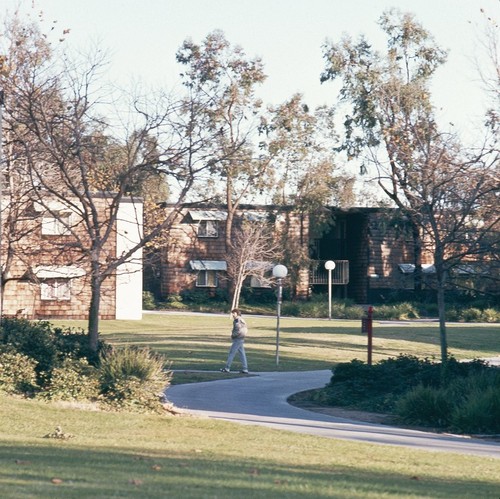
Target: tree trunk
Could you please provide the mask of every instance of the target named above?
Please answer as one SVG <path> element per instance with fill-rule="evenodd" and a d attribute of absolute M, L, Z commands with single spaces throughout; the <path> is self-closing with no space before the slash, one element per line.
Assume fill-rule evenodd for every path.
<path fill-rule="evenodd" d="M 241 288 L 236 288 L 234 292 L 232 301 L 231 310 L 238 308 L 239 304 L 240 296 L 241 292 Z"/>
<path fill-rule="evenodd" d="M 232 303 L 231 310 L 232 310 L 239 307 L 239 302 L 245 276 L 240 269 L 238 276 L 235 283 L 234 282 L 234 287 Z"/>
<path fill-rule="evenodd" d="M 225 246 L 226 254 L 230 255 L 233 250 L 233 237 L 232 239 L 234 216 L 236 207 L 234 206 L 232 196 L 232 179 L 229 172 L 227 178 L 226 193 L 227 213 L 227 217 L 225 227 Z M 236 284 L 233 279 L 229 279 L 228 284 L 228 291 L 229 295 L 234 297 L 236 290 Z"/>
<path fill-rule="evenodd" d="M 422 289 L 422 242 L 420 234 L 420 229 L 418 224 L 412 221 L 411 225 L 412 229 L 412 235 L 414 247 L 414 263 L 415 267 L 414 274 L 414 290 L 416 295 L 419 299 Z"/>
<path fill-rule="evenodd" d="M 436 269 L 437 275 L 437 300 L 438 306 L 439 324 L 440 336 L 441 358 L 442 364 L 445 365 L 448 359 L 447 332 L 446 333 L 445 304 L 445 277 L 443 271 Z"/>
<path fill-rule="evenodd" d="M 91 285 L 91 297 L 89 309 L 88 326 L 89 344 L 91 352 L 97 353 L 98 349 L 99 335 L 99 320 L 100 304 L 101 284 L 101 280 L 99 275 L 98 264 L 97 262 L 92 262 Z"/>

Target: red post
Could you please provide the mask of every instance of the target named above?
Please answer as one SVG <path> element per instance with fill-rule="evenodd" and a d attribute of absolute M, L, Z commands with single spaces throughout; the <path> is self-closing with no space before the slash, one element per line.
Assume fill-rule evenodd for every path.
<path fill-rule="evenodd" d="M 366 317 L 362 318 L 362 333 L 367 333 L 368 341 L 368 365 L 372 365 L 372 348 L 373 326 L 372 328 L 373 320 L 373 306 L 368 306 L 367 313 Z"/>

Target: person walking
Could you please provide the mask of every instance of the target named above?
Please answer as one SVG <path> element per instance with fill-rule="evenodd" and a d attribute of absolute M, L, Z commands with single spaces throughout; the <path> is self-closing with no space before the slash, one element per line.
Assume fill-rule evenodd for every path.
<path fill-rule="evenodd" d="M 230 368 L 237 351 L 239 354 L 242 365 L 241 373 L 248 374 L 248 367 L 244 344 L 245 338 L 248 331 L 247 324 L 241 316 L 241 313 L 239 309 L 233 309 L 231 313 L 233 320 L 233 326 L 231 334 L 232 344 L 230 348 L 225 367 L 219 371 L 229 373 L 230 372 Z"/>

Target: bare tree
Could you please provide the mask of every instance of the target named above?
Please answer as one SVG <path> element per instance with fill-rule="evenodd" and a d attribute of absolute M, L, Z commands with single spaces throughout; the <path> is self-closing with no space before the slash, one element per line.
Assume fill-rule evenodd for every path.
<path fill-rule="evenodd" d="M 270 284 L 269 271 L 272 267 L 274 262 L 279 258 L 281 252 L 279 245 L 275 239 L 275 225 L 268 222 L 244 220 L 242 224 L 234 231 L 233 239 L 231 249 L 227 256 L 227 276 L 234 284 L 234 288 L 231 309 L 238 308 L 243 285 L 246 279 L 253 276 L 259 281 L 260 286 L 264 287 Z"/>
<path fill-rule="evenodd" d="M 39 211 L 49 215 L 56 220 L 64 237 L 52 239 L 52 253 L 65 263 L 76 262 L 89 268 L 90 303 L 89 308 L 89 339 L 92 350 L 97 350 L 102 284 L 130 263 L 136 262 L 141 248 L 152 243 L 172 224 L 198 175 L 208 168 L 207 154 L 214 139 L 210 131 L 202 130 L 201 110 L 188 100 L 175 101 L 162 93 L 134 100 L 133 106 L 127 108 L 128 118 L 120 121 L 102 118 L 110 99 L 101 77 L 106 62 L 99 49 L 85 59 L 74 59 L 61 52 L 56 58 L 35 25 L 25 26 L 16 18 L 8 57 L 13 69 L 1 82 L 8 95 L 5 117 L 9 168 L 9 176 L 15 184 L 29 186 L 29 195 Z M 162 178 L 170 183 L 169 200 L 175 207 L 166 218 L 152 218 L 145 231 L 141 233 L 142 215 L 136 199 L 137 187 L 147 179 Z M 117 255 L 111 251 L 122 212 L 123 202 L 132 206 L 129 230 L 134 231 L 126 248 Z"/>

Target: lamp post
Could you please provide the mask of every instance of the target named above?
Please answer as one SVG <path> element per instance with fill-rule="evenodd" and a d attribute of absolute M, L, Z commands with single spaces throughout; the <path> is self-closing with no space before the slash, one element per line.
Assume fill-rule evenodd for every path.
<path fill-rule="evenodd" d="M 285 278 L 288 273 L 288 270 L 286 266 L 279 264 L 275 266 L 274 265 L 272 273 L 277 280 L 277 286 L 278 284 L 277 293 L 277 315 L 276 338 L 276 366 L 280 365 L 279 364 L 279 345 L 280 323 L 281 308 L 282 296 L 282 279 Z"/>
<path fill-rule="evenodd" d="M 329 310 L 328 317 L 330 321 L 331 319 L 332 297 L 332 272 L 335 268 L 336 265 L 334 261 L 330 260 L 329 260 L 325 262 L 325 268 L 328 272 L 328 294 Z"/>

